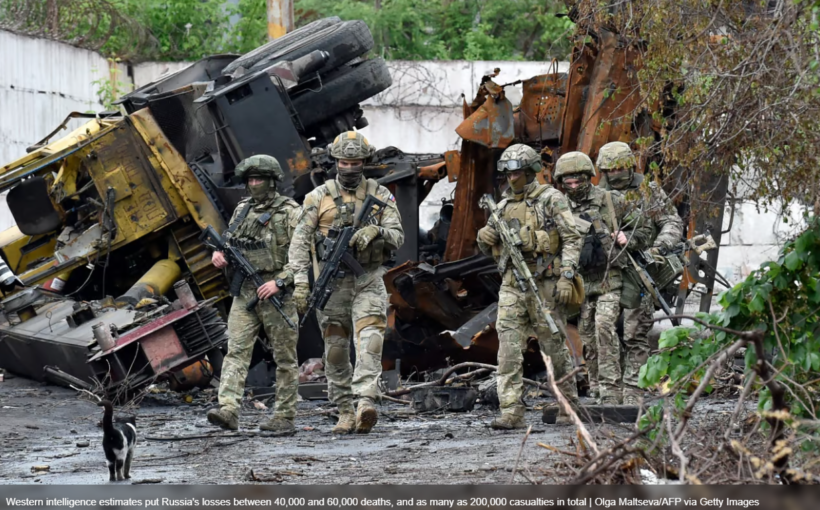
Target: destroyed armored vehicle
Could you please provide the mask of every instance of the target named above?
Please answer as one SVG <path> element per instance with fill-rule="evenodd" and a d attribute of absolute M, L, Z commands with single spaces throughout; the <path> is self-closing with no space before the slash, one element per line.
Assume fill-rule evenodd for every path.
<path fill-rule="evenodd" d="M 205 384 L 212 373 L 218 374 L 227 338 L 224 318 L 230 303 L 226 275 L 210 263 L 210 251 L 198 238 L 209 224 L 221 233 L 245 189 L 233 174 L 236 163 L 253 154 L 269 154 L 280 160 L 286 175 L 280 190 L 298 200 L 334 173 L 334 166 L 324 148 L 339 133 L 368 126 L 359 104 L 392 85 L 387 64 L 380 58 L 366 58 L 374 43 L 365 23 L 328 18 L 304 26 L 245 55 L 217 55 L 202 60 L 118 99 L 124 113 L 74 114 L 23 157 L 0 168 L 0 192 L 8 191 L 7 201 L 17 225 L 0 234 L 0 250 L 8 270 L 1 268 L 0 367 L 28 377 L 112 389 L 142 385 L 166 375 L 178 386 Z M 478 252 L 474 236 L 487 219 L 477 204 L 482 193 L 499 193 L 494 164 L 501 151 L 516 139 L 540 149 L 548 169 L 561 152 L 579 149 L 594 155 L 602 144 L 652 133 L 655 126 L 626 123 L 595 129 L 609 115 L 622 115 L 623 96 L 603 94 L 614 83 L 625 95 L 636 83 L 625 69 L 635 56 L 617 45 L 617 34 L 604 34 L 577 51 L 569 73 L 542 74 L 522 82 L 523 98 L 515 109 L 494 77 L 485 77 L 473 102 L 464 105 L 465 119 L 457 131 L 463 139 L 462 150 L 438 154 L 406 154 L 396 147 L 381 148 L 365 165 L 365 174 L 390 188 L 396 198 L 407 238 L 384 279 L 391 295 L 383 364 L 387 371 L 401 358 L 402 373 L 439 368 L 462 361 L 496 362 L 497 341 L 494 325 L 499 279 L 494 262 Z M 688 269 L 680 268 L 678 307 L 697 282 L 703 286 L 704 300 L 711 299 L 716 251 L 705 261 L 691 256 Z M 437 180 L 456 182 L 454 199 L 443 203 L 439 220 L 431 232 L 419 232 L 419 207 Z M 300 331 L 299 361 L 323 355 L 317 321 L 310 319 Z M 88 121 L 57 140 L 57 133 L 78 117 Z M 581 345 L 570 330 L 576 364 L 583 364 Z M 264 366 L 270 355 L 258 344 L 253 361 Z M 536 356 L 530 356 L 530 372 L 544 369 Z M 705 219 L 689 218 L 697 231 L 706 230 Z"/>

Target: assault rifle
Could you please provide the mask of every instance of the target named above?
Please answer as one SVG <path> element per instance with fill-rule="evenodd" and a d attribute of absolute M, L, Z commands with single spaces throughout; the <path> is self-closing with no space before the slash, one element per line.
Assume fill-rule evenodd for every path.
<path fill-rule="evenodd" d="M 489 224 L 498 232 L 503 245 L 512 263 L 511 269 L 515 278 L 517 285 L 522 292 L 530 291 L 535 297 L 538 308 L 543 314 L 553 335 L 559 333 L 559 329 L 549 313 L 545 308 L 537 288 L 535 280 L 521 252 L 520 247 L 522 243 L 518 232 L 514 232 L 511 228 L 500 216 L 496 202 L 490 194 L 484 194 L 479 201 L 479 206 L 486 210 L 490 213 Z"/>
<path fill-rule="evenodd" d="M 668 317 L 674 315 L 670 307 L 661 294 L 658 286 L 646 268 L 652 259 L 647 257 L 652 257 L 648 253 L 642 252 L 635 252 L 635 257 L 631 252 L 626 252 L 629 259 L 638 275 L 643 286 L 653 297 L 655 303 L 659 305 Z M 673 324 L 676 326 L 680 325 L 678 319 L 671 319 Z"/>
<path fill-rule="evenodd" d="M 308 299 L 308 307 L 300 323 L 303 325 L 311 311 L 316 309 L 322 312 L 334 291 L 332 283 L 335 278 L 342 278 L 346 275 L 341 269 L 342 263 L 358 277 L 364 274 L 364 270 L 350 252 L 349 243 L 356 231 L 368 224 L 375 215 L 374 209 L 376 205 L 382 213 L 388 205 L 372 195 L 367 195 L 352 225 L 338 229 L 331 229 L 324 241 L 324 253 L 322 259 L 324 265 L 314 284 L 311 294 Z"/>
<path fill-rule="evenodd" d="M 670 251 L 661 250 L 661 255 L 673 254 L 677 254 L 681 255 L 689 251 L 694 251 L 699 256 L 704 252 L 717 248 L 717 245 L 708 230 L 705 234 L 696 235 L 678 244 Z"/>
<path fill-rule="evenodd" d="M 242 254 L 238 249 L 226 244 L 224 239 L 209 225 L 202 233 L 199 239 L 205 244 L 215 250 L 223 253 L 228 263 L 240 275 L 240 284 L 236 287 L 241 287 L 241 282 L 245 279 L 250 279 L 256 290 L 266 283 L 253 266 Z M 296 326 L 290 319 L 283 309 L 283 304 L 276 294 L 268 298 L 268 300 L 285 320 L 289 327 L 296 330 Z M 246 310 L 250 311 L 259 303 L 259 297 L 256 295 L 246 304 Z M 238 294 L 239 288 L 234 289 L 232 284 L 232 290 Z M 284 288 L 279 290 L 284 293 Z"/>

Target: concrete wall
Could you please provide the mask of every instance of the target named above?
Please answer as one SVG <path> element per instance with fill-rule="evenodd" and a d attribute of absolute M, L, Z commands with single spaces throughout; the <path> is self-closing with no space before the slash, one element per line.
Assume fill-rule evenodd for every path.
<path fill-rule="evenodd" d="M 25 155 L 27 147 L 41 140 L 58 126 L 72 112 L 102 111 L 94 81 L 112 76 L 108 60 L 97 53 L 54 41 L 24 36 L 0 30 L 0 61 L 4 70 L 0 74 L 0 164 L 5 165 Z M 15 224 L 8 209 L 3 194 L 0 198 L 0 232 Z M 70 120 L 66 130 L 54 136 L 67 133 L 83 124 L 86 120 Z M 120 66 L 120 80 L 127 82 L 124 66 Z"/>
<path fill-rule="evenodd" d="M 93 82 L 109 72 L 108 61 L 96 53 L 52 41 L 37 39 L 0 31 L 0 57 L 4 70 L 0 75 L 0 163 L 5 164 L 25 154 L 25 148 L 38 141 L 55 128 L 72 111 L 97 111 L 101 108 Z M 437 153 L 459 148 L 460 142 L 454 128 L 462 121 L 462 94 L 470 103 L 483 76 L 499 67 L 498 83 L 508 83 L 552 71 L 549 62 L 420 62 L 390 61 L 389 65 L 393 79 L 392 88 L 362 104 L 370 125 L 362 131 L 377 146 L 397 146 L 406 152 Z M 795 219 L 786 225 L 778 213 L 757 211 L 755 204 L 742 204 L 737 208 L 730 235 L 724 237 L 718 269 L 733 282 L 738 281 L 763 262 L 774 258 L 784 239 L 793 233 L 800 211 L 788 211 Z M 188 63 L 149 62 L 133 66 L 129 72 L 121 72 L 120 80 L 132 82 L 136 88 L 158 79 L 163 74 L 183 69 Z M 453 184 L 441 183 L 433 191 L 420 211 L 422 227 L 431 227 L 442 198 L 452 194 Z M 0 202 L 0 231 L 14 224 L 3 198 Z M 515 105 L 520 101 L 521 85 L 507 87 L 507 96 Z M 564 62 L 557 65 L 560 72 L 566 72 L 568 64 Z M 69 127 L 75 127 L 80 121 L 74 121 Z M 728 227 L 728 213 L 723 228 Z"/>
<path fill-rule="evenodd" d="M 363 109 L 370 125 L 361 131 L 377 146 L 397 146 L 406 152 L 423 153 L 435 153 L 460 148 L 460 139 L 454 130 L 463 119 L 462 113 L 463 95 L 468 103 L 473 100 L 482 77 L 493 73 L 494 69 L 501 69 L 495 81 L 501 84 L 509 83 L 550 72 L 550 64 L 538 62 L 455 61 L 429 62 L 389 61 L 393 84 L 388 90 L 363 103 Z M 507 98 L 515 105 L 519 104 L 522 92 L 520 84 L 506 88 Z M 566 72 L 569 64 L 561 61 L 557 66 L 558 72 Z"/>

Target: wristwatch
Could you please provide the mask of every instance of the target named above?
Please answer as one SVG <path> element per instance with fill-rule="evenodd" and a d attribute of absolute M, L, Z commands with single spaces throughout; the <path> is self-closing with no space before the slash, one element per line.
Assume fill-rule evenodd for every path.
<path fill-rule="evenodd" d="M 564 271 L 561 274 L 561 276 L 569 280 L 573 279 L 575 274 L 575 270 L 569 269 Z"/>
<path fill-rule="evenodd" d="M 277 286 L 280 290 L 284 290 L 284 289 L 286 285 L 285 280 L 281 278 L 279 278 L 275 280 L 275 282 Z"/>

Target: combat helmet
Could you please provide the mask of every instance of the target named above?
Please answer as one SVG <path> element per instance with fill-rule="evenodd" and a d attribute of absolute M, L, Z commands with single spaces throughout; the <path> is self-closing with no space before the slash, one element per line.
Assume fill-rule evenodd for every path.
<path fill-rule="evenodd" d="M 603 145 L 599 151 L 596 164 L 597 168 L 601 171 L 615 169 L 633 169 L 636 165 L 636 159 L 629 145 L 623 142 L 615 141 Z"/>
<path fill-rule="evenodd" d="M 284 178 L 284 174 L 277 159 L 269 155 L 260 154 L 251 156 L 241 161 L 235 168 L 235 175 L 240 179 L 245 181 L 252 176 L 263 178 L 271 178 L 276 181 L 282 181 Z"/>
<path fill-rule="evenodd" d="M 371 145 L 365 137 L 360 132 L 352 131 L 347 131 L 337 136 L 331 144 L 329 150 L 331 156 L 336 159 L 364 160 L 372 156 L 375 151 L 375 147 Z"/>
<path fill-rule="evenodd" d="M 504 173 L 514 171 L 521 169 L 528 169 L 536 173 L 540 172 L 542 168 L 540 154 L 530 146 L 523 144 L 514 144 L 505 149 L 496 165 L 499 172 Z"/>
<path fill-rule="evenodd" d="M 590 158 L 582 152 L 574 151 L 562 155 L 555 164 L 555 168 L 553 176 L 555 180 L 559 180 L 564 177 L 576 174 L 586 175 L 591 178 L 596 176 L 596 170 Z"/>

